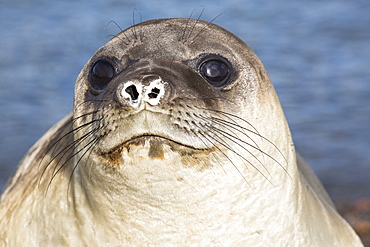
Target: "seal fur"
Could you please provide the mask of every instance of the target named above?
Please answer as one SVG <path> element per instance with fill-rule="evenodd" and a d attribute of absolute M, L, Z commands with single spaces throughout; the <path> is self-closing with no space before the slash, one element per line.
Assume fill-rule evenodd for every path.
<path fill-rule="evenodd" d="M 0 210 L 0 242 L 6 246 L 21 246 L 26 243 L 30 246 L 218 246 L 362 246 L 361 242 L 347 223 L 340 217 L 318 179 L 295 151 L 286 119 L 265 68 L 251 49 L 231 33 L 211 23 L 192 19 L 160 19 L 141 23 L 121 32 L 96 52 L 81 72 L 76 82 L 73 113 L 48 131 L 31 149 L 22 161 L 1 197 Z"/>

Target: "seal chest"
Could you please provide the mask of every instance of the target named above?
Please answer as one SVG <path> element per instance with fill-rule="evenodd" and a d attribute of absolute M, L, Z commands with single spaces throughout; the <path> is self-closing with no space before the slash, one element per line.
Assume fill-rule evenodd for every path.
<path fill-rule="evenodd" d="M 165 246 L 361 246 L 361 242 L 350 227 L 338 214 L 320 182 L 295 151 L 287 122 L 265 68 L 251 49 L 231 33 L 211 23 L 192 19 L 161 19 L 141 23 L 126 30 L 116 36 L 96 52 L 84 67 L 76 81 L 73 113 L 48 131 L 25 156 L 1 197 L 0 212 L 0 239 L 5 246 L 20 246 L 26 242 L 30 246 L 80 245 L 85 246 Z"/>

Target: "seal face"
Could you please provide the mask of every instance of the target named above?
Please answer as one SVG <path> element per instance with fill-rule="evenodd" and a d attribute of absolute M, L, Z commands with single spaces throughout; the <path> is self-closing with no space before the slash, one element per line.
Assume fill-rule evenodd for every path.
<path fill-rule="evenodd" d="M 155 136 L 174 141 L 196 149 L 207 149 L 210 145 L 196 133 L 200 130 L 205 128 L 198 125 L 204 122 L 201 117 L 209 117 L 215 113 L 202 113 L 211 110 L 221 110 L 220 97 L 226 86 L 234 83 L 237 76 L 236 68 L 224 57 L 219 54 L 221 50 L 214 54 L 198 51 L 198 47 L 193 48 L 187 44 L 190 40 L 179 40 L 178 33 L 173 33 L 174 29 L 152 30 L 149 23 L 144 29 L 141 39 L 134 42 L 130 40 L 123 50 L 101 49 L 94 57 L 91 65 L 86 69 L 88 72 L 87 79 L 77 83 L 83 84 L 84 90 L 76 95 L 76 111 L 91 112 L 91 117 L 80 121 L 76 121 L 78 126 L 82 126 L 86 121 L 103 118 L 99 122 L 100 126 L 96 127 L 96 134 L 103 139 L 97 144 L 95 149 L 100 149 L 102 153 L 106 153 L 123 143 L 135 137 Z M 146 32 L 167 34 L 153 39 Z M 135 123 L 128 131 L 120 128 L 127 128 L 131 123 Z M 109 125 L 109 134 L 107 129 L 104 124 Z M 171 48 L 175 42 L 177 47 Z M 207 51 L 205 43 L 203 50 Z M 119 38 L 116 42 L 123 42 Z M 163 53 L 170 48 L 170 52 Z M 150 52 L 146 47 L 151 47 Z M 102 128 L 105 133 L 100 133 Z"/>
<path fill-rule="evenodd" d="M 338 215 L 325 191 L 313 173 L 296 154 L 285 117 L 268 75 L 259 59 L 249 47 L 231 33 L 211 23 L 192 19 L 161 19 L 141 23 L 122 32 L 97 51 L 84 67 L 76 82 L 73 113 L 50 130 L 26 155 L 2 196 L 0 207 L 0 238 L 5 245 L 14 246 L 27 242 L 30 246 L 49 245 L 101 245 L 160 246 L 170 244 L 176 246 L 200 245 L 245 246 L 279 246 L 316 245 L 361 246 L 358 238 L 344 220 Z"/>

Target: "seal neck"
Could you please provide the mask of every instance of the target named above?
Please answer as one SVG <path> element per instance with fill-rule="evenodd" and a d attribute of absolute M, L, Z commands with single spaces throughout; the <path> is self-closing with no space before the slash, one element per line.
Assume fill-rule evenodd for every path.
<path fill-rule="evenodd" d="M 274 184 L 275 180 L 266 179 L 256 170 L 241 164 L 215 165 L 210 168 L 201 169 L 187 166 L 180 162 L 181 157 L 175 153 L 166 153 L 170 161 L 146 158 L 134 165 L 128 165 L 109 169 L 98 166 L 90 167 L 86 164 L 80 164 L 75 173 L 76 182 L 81 183 L 73 189 L 84 190 L 74 194 L 85 195 L 76 201 L 77 216 L 89 220 L 91 225 L 102 231 L 102 236 L 114 235 L 114 229 L 125 229 L 126 234 L 143 243 L 155 241 L 164 244 L 167 237 L 175 244 L 192 243 L 200 243 L 200 236 L 206 243 L 210 243 L 214 239 L 224 243 L 230 238 L 234 239 L 257 238 L 260 233 L 255 233 L 263 229 L 263 234 L 272 234 L 277 231 L 268 228 L 274 228 L 288 217 L 289 211 L 285 208 L 295 208 L 294 191 L 296 181 L 290 178 L 286 172 L 279 176 L 282 182 Z M 265 216 L 269 216 L 274 224 L 266 226 Z M 227 161 L 217 156 L 218 162 Z M 253 181 L 253 177 L 258 177 L 259 182 Z M 234 165 L 240 166 L 240 170 L 235 169 Z M 278 210 L 279 214 L 269 211 Z M 271 178 L 276 175 L 271 172 Z"/>

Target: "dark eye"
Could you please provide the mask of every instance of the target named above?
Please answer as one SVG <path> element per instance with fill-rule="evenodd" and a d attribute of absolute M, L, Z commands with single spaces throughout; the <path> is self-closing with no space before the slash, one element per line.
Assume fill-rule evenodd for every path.
<path fill-rule="evenodd" d="M 220 58 L 221 59 L 214 58 L 216 59 L 208 59 L 203 62 L 200 66 L 199 72 L 211 85 L 216 87 L 220 87 L 226 84 L 230 78 L 231 72 L 230 65 L 227 61 L 223 61 L 225 60 Z"/>
<path fill-rule="evenodd" d="M 91 70 L 90 77 L 90 82 L 93 88 L 97 90 L 101 90 L 105 88 L 112 79 L 114 77 L 115 73 L 114 67 L 108 62 L 103 60 L 99 61 L 97 61 L 93 66 Z"/>

